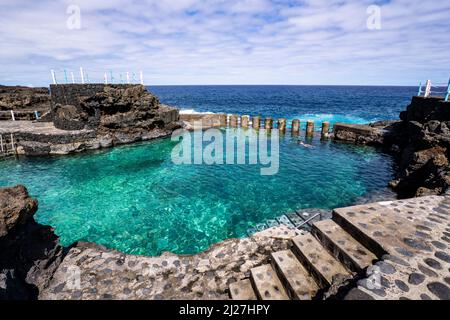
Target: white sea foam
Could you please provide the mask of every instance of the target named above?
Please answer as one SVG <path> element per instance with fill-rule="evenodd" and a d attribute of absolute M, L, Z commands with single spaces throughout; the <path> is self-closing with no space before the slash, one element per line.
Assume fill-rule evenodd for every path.
<path fill-rule="evenodd" d="M 312 120 L 317 123 L 319 123 L 325 121 L 329 121 L 330 123 L 343 122 L 357 124 L 364 124 L 370 122 L 369 120 L 359 117 L 351 115 L 337 114 L 304 114 L 291 118 L 294 119 L 298 119 L 302 122 L 305 122 L 307 120 Z"/>
<path fill-rule="evenodd" d="M 180 112 L 180 114 L 213 114 L 213 112 L 200 112 L 193 109 L 181 109 Z"/>

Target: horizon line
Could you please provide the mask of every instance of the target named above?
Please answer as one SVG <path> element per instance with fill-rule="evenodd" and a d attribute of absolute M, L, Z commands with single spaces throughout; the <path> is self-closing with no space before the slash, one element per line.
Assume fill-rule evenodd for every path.
<path fill-rule="evenodd" d="M 144 84 L 145 87 L 154 86 L 160 87 L 167 86 L 323 86 L 346 87 L 411 87 L 411 88 L 420 86 L 416 85 L 408 85 L 386 84 Z M 17 86 L 18 87 L 30 87 L 34 88 L 43 87 L 49 87 L 54 84 L 50 83 L 47 86 L 19 84 L 12 85 L 6 84 L 0 84 L 0 86 L 11 87 Z M 90 83 L 84 83 L 85 85 L 90 84 L 105 84 L 102 82 L 94 82 Z M 128 83 L 107 83 L 111 85 L 117 85 L 126 84 Z M 69 85 L 73 83 L 58 83 L 55 85 Z M 137 85 L 141 83 L 129 83 L 130 85 L 134 84 Z M 74 83 L 77 84 L 83 84 L 81 83 Z"/>

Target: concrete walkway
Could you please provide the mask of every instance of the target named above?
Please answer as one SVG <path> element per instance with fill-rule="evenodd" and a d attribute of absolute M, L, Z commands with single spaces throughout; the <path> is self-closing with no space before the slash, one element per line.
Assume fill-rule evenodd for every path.
<path fill-rule="evenodd" d="M 21 133 L 28 134 L 55 135 L 71 135 L 84 134 L 92 132 L 92 130 L 85 130 L 87 129 L 79 130 L 73 130 L 69 131 L 56 128 L 52 122 L 46 122 L 24 121 L 0 121 L 0 134 L 8 134 L 12 133 L 14 134 Z"/>

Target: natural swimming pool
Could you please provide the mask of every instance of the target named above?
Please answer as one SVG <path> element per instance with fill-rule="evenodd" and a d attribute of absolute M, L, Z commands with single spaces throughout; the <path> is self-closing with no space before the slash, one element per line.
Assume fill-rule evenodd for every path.
<path fill-rule="evenodd" d="M 195 253 L 205 249 L 212 244 L 228 238 L 245 236 L 248 229 L 257 224 L 291 211 L 306 208 L 331 208 L 353 204 L 360 198 L 376 192 L 390 193 L 386 186 L 393 173 L 392 158 L 369 147 L 359 147 L 314 139 L 312 143 L 315 148 L 305 148 L 297 143 L 297 139 L 288 135 L 280 137 L 280 161 L 278 174 L 267 176 L 260 175 L 260 165 L 175 165 L 170 158 L 175 142 L 165 139 L 69 156 L 40 158 L 25 157 L 0 162 L 0 186 L 20 184 L 26 185 L 31 195 L 39 199 L 39 210 L 36 216 L 37 221 L 54 227 L 63 244 L 67 245 L 79 240 L 94 242 L 128 253 L 154 255 L 167 251 L 178 253 Z"/>

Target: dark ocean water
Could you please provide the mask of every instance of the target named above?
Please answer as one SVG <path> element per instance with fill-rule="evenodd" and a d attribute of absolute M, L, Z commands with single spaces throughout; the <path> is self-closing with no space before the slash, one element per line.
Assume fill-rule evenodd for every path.
<path fill-rule="evenodd" d="M 411 98 L 417 91 L 417 87 L 340 86 L 149 86 L 149 90 L 158 96 L 163 103 L 176 106 L 183 109 L 200 112 L 219 112 L 280 117 L 306 119 L 320 121 L 360 123 L 390 119 L 398 119 L 399 112 L 405 109 Z"/>

